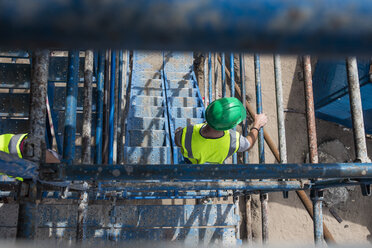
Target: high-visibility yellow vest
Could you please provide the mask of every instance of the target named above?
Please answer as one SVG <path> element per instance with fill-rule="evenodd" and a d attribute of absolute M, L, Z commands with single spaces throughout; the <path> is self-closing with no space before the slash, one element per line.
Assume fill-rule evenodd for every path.
<path fill-rule="evenodd" d="M 22 155 L 20 147 L 22 141 L 27 134 L 16 134 L 18 135 L 12 134 L 2 134 L 4 135 L 0 135 L 0 151 L 6 152 L 6 153 L 18 156 L 20 158 L 22 158 Z"/>
<path fill-rule="evenodd" d="M 202 127 L 207 124 L 202 123 L 193 126 L 189 126 L 184 128 L 182 134 L 182 143 L 181 152 L 184 157 L 188 159 L 194 164 L 202 164 L 206 163 L 215 164 L 222 164 L 229 157 L 235 153 L 239 149 L 240 135 L 237 131 L 229 130 L 224 131 L 224 135 L 219 138 L 204 138 L 200 132 Z"/>
<path fill-rule="evenodd" d="M 20 147 L 22 140 L 28 135 L 26 134 L 16 134 L 18 135 L 12 134 L 2 134 L 4 135 L 0 135 L 0 151 L 10 154 L 18 156 L 20 158 L 22 158 L 22 155 Z M 23 178 L 19 177 L 15 177 L 15 179 L 22 181 L 23 181 Z M 0 175 L 5 175 L 4 173 L 0 173 Z M 13 177 L 8 175 L 7 175 L 9 177 Z"/>

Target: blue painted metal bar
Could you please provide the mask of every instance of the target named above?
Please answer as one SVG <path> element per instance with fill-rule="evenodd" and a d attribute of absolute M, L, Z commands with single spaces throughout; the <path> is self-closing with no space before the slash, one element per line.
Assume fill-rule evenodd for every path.
<path fill-rule="evenodd" d="M 204 62 L 204 79 L 203 77 L 204 81 L 204 106 L 208 106 L 208 99 L 207 95 L 208 89 L 208 82 L 207 78 L 208 70 L 207 65 L 208 61 L 207 60 L 207 55 L 208 57 L 207 53 L 205 53 Z"/>
<path fill-rule="evenodd" d="M 70 181 L 89 180 L 103 181 L 112 180 L 160 180 L 164 181 L 173 180 L 221 180 L 234 179 L 238 180 L 257 179 L 266 179 L 315 178 L 372 178 L 372 163 L 333 163 L 331 164 L 260 164 L 238 165 L 214 165 L 210 164 L 198 165 L 144 165 L 138 164 L 134 165 L 81 165 L 67 166 L 63 164 L 55 164 L 41 165 L 39 177 L 43 180 L 66 180 Z M 0 167 L 9 164 L 6 162 L 1 162 Z"/>
<path fill-rule="evenodd" d="M 235 79 L 234 62 L 234 55 L 232 52 L 230 55 L 230 64 L 231 86 L 231 97 L 235 97 Z"/>
<path fill-rule="evenodd" d="M 208 78 L 209 94 L 209 101 L 208 106 L 212 101 L 212 65 L 211 58 L 211 54 L 209 51 L 208 58 Z"/>
<path fill-rule="evenodd" d="M 317 247 L 323 245 L 323 219 L 322 208 L 323 196 L 323 192 L 318 190 L 311 190 L 311 198 L 313 202 L 314 230 L 314 237 L 315 243 Z"/>
<path fill-rule="evenodd" d="M 94 60 L 93 65 L 93 81 L 97 81 L 98 73 L 98 59 L 99 53 L 96 51 L 94 51 L 94 55 L 93 56 Z"/>
<path fill-rule="evenodd" d="M 300 0 L 296 1 L 275 0 L 266 0 L 258 2 L 241 0 L 221 1 L 207 0 L 203 1 L 193 0 L 188 1 L 178 0 L 131 0 L 95 2 L 82 1 L 78 4 L 73 0 L 62 1 L 58 0 L 35 2 L 28 8 L 24 8 L 24 0 L 2 1 L 0 5 L 0 16 L 2 16 L 2 32 L 1 47 L 23 46 L 36 47 L 60 46 L 100 48 L 107 47 L 124 47 L 131 49 L 207 50 L 212 51 L 227 49 L 242 50 L 289 53 L 307 52 L 324 54 L 335 53 L 356 53 L 371 52 L 372 34 L 372 15 L 372 3 L 367 0 L 345 0 L 341 3 L 335 0 L 319 1 Z M 66 26 L 66 17 L 70 20 L 84 20 L 84 22 L 77 22 Z M 110 21 L 103 21 L 99 17 L 106 16 L 109 12 Z M 214 15 L 205 15 L 206 10 Z M 102 37 L 115 37 L 111 39 L 102 39 Z M 28 22 L 18 22 L 26 18 Z M 24 30 L 34 30 L 34 32 L 24 32 Z M 17 18 L 12 14 L 17 12 Z"/>
<path fill-rule="evenodd" d="M 211 182 L 185 182 L 163 183 L 122 183 L 116 186 L 113 184 L 106 186 L 104 182 L 99 184 L 103 185 L 99 188 L 93 188 L 88 191 L 89 195 L 86 199 L 92 200 L 103 199 L 108 199 L 113 196 L 119 199 L 130 199 L 130 196 L 141 196 L 144 200 L 148 196 L 164 197 L 161 199 L 194 199 L 208 197 L 220 197 L 238 194 L 242 191 L 254 193 L 259 192 L 276 192 L 284 190 L 293 191 L 291 190 L 321 189 L 339 187 L 357 186 L 363 183 L 371 183 L 371 179 L 368 181 L 361 181 L 347 182 L 343 180 L 334 180 L 330 182 L 314 183 L 305 184 L 298 181 L 293 181 L 282 183 L 264 181 L 258 182 L 249 182 L 239 181 L 226 183 L 221 181 Z M 48 198 L 59 199 L 63 198 L 66 199 L 74 199 L 78 200 L 81 195 L 81 191 L 75 191 L 63 192 L 63 188 L 57 189 L 48 189 L 43 185 L 42 199 Z M 13 185 L 8 182 L 9 186 L 3 182 L 0 186 L 0 197 L 17 197 L 18 184 Z M 235 192 L 228 192 L 232 190 Z"/>
<path fill-rule="evenodd" d="M 203 108 L 203 118 L 205 118 L 205 106 L 202 100 L 202 99 L 199 87 L 197 81 L 196 76 L 194 71 L 192 71 L 192 77 L 194 89 L 195 87 L 197 91 L 197 97 L 200 105 L 199 106 Z"/>
<path fill-rule="evenodd" d="M 142 192 L 151 191 L 151 193 L 158 191 L 171 191 L 178 190 L 180 195 L 201 195 L 207 193 L 202 191 L 210 191 L 217 190 L 217 192 L 224 192 L 221 190 L 234 190 L 257 191 L 279 191 L 282 189 L 288 189 L 292 190 L 301 189 L 307 189 L 311 187 L 311 184 L 305 184 L 298 181 L 290 181 L 286 182 L 270 181 L 251 182 L 241 181 L 232 181 L 228 182 L 224 181 L 184 181 L 182 182 L 159 182 L 123 183 L 116 185 L 108 182 L 108 185 L 102 184 L 101 190 L 109 192 L 116 190 L 121 191 L 119 190 L 134 191 L 138 191 Z"/>
<path fill-rule="evenodd" d="M 244 108 L 245 110 L 246 108 L 246 94 L 245 75 L 245 71 L 244 54 L 240 54 L 240 73 L 242 94 L 242 100 Z M 242 124 L 243 130 L 243 135 L 245 138 L 248 134 L 247 129 L 247 119 L 245 119 Z M 243 160 L 245 164 L 249 163 L 249 155 L 248 151 L 247 151 L 243 153 Z"/>
<path fill-rule="evenodd" d="M 261 83 L 260 74 L 260 59 L 258 54 L 255 54 L 254 57 L 255 78 L 256 94 L 256 102 L 257 114 L 261 114 L 263 113 L 262 102 Z M 260 194 L 262 223 L 262 241 L 265 245 L 268 241 L 268 195 L 266 194 Z M 261 128 L 258 135 L 259 161 L 261 163 L 265 163 L 264 139 L 264 135 L 263 128 Z"/>
<path fill-rule="evenodd" d="M 161 76 L 162 80 L 161 82 L 162 88 L 162 103 L 164 110 L 165 127 L 166 137 L 166 146 L 168 149 L 167 154 L 167 158 L 166 162 L 171 163 L 171 148 L 170 139 L 172 139 L 173 144 L 173 148 L 176 148 L 174 141 L 174 137 L 172 137 L 174 133 L 174 129 L 173 131 L 174 126 L 170 124 L 170 122 L 172 118 L 169 103 L 168 105 L 167 97 L 168 81 L 166 80 L 165 73 L 165 68 L 166 62 L 164 52 L 162 53 L 163 59 L 163 68 L 161 72 Z M 174 159 L 173 163 L 178 163 L 178 160 L 176 162 Z M 178 154 L 177 153 L 177 158 L 178 158 Z M 171 132 L 172 134 L 169 133 Z M 175 155 L 174 153 L 173 156 Z"/>
<path fill-rule="evenodd" d="M 169 116 L 168 120 L 166 120 L 170 129 L 170 134 L 172 146 L 173 163 L 176 164 L 179 162 L 178 153 L 178 148 L 175 143 L 175 139 L 174 121 L 174 117 L 171 116 L 171 108 L 169 103 L 168 105 L 168 99 L 166 99 L 166 105 Z M 163 69 L 162 73 L 162 77 L 163 81 L 162 85 L 164 85 L 165 91 L 166 96 L 164 97 L 168 98 L 167 90 L 169 89 L 168 80 L 165 72 Z M 165 59 L 163 56 L 163 62 L 165 65 Z"/>
<path fill-rule="evenodd" d="M 66 87 L 66 105 L 64 131 L 64 137 L 63 144 L 64 142 L 63 151 L 63 160 L 68 164 L 72 164 L 75 157 L 75 146 L 76 124 L 76 116 L 77 98 L 79 78 L 79 50 L 73 50 L 69 51 L 68 64 L 68 79 Z"/>
<path fill-rule="evenodd" d="M 105 53 L 101 51 L 99 52 L 98 67 L 97 89 L 97 114 L 96 135 L 95 139 L 96 149 L 95 163 L 100 164 L 102 163 L 102 147 L 103 139 L 102 141 L 103 121 L 103 112 L 104 84 L 104 80 L 105 58 Z"/>
<path fill-rule="evenodd" d="M 113 163 L 114 135 L 114 125 L 115 105 L 115 89 L 116 69 L 116 51 L 112 49 L 111 54 L 111 65 L 110 82 L 109 113 L 109 124 L 108 122 L 109 128 L 109 143 L 108 150 L 109 154 L 108 159 L 108 163 L 111 164 Z"/>
<path fill-rule="evenodd" d="M 254 57 L 255 75 L 256 95 L 256 102 L 257 114 L 261 114 L 263 113 L 262 106 L 262 99 L 261 88 L 260 69 L 260 60 L 259 55 L 255 54 Z M 262 127 L 259 132 L 258 138 L 259 158 L 260 163 L 265 163 L 264 139 L 264 135 Z"/>
<path fill-rule="evenodd" d="M 286 139 L 285 132 L 285 122 L 284 117 L 283 98 L 282 80 L 281 67 L 281 63 L 280 56 L 275 54 L 273 59 L 274 65 L 275 82 L 276 96 L 277 117 L 278 129 L 278 137 L 280 157 L 280 163 L 287 163 Z M 283 197 L 288 199 L 288 193 L 289 192 L 285 191 L 283 193 Z"/>
<path fill-rule="evenodd" d="M 230 69 L 231 87 L 231 97 L 235 97 L 235 78 L 234 61 L 234 55 L 232 52 L 230 55 Z M 231 163 L 236 164 L 237 162 L 237 153 L 233 154 L 232 159 L 233 162 Z M 233 129 L 236 130 L 236 128 Z"/>
<path fill-rule="evenodd" d="M 123 72 L 124 74 L 123 55 L 123 50 L 119 50 L 118 81 L 118 102 L 117 107 L 118 105 L 117 114 L 118 129 L 117 144 L 117 163 L 119 164 L 124 162 L 123 157 L 123 152 L 124 146 L 123 142 L 124 132 L 124 128 L 125 124 L 122 122 L 125 122 L 124 115 L 124 103 L 125 99 L 124 88 L 123 86 L 125 82 L 124 81 Z"/>
<path fill-rule="evenodd" d="M 226 80 L 225 63 L 225 53 L 221 53 L 222 62 L 221 63 L 221 70 L 222 86 L 222 96 L 223 98 L 226 97 Z"/>

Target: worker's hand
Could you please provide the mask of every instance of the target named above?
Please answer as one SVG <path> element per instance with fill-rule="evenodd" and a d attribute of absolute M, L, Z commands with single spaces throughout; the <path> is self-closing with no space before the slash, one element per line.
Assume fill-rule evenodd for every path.
<path fill-rule="evenodd" d="M 260 128 L 265 126 L 267 123 L 268 119 L 266 115 L 266 114 L 262 113 L 264 114 L 255 114 L 254 119 L 255 119 L 254 123 L 254 127 L 258 129 L 260 129 Z"/>
<path fill-rule="evenodd" d="M 175 133 L 176 133 L 182 129 L 182 127 L 178 127 L 175 131 Z"/>

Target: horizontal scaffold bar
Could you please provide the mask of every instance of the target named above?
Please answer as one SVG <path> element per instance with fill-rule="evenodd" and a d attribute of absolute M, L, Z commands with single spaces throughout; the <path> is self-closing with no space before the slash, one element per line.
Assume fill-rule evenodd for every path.
<path fill-rule="evenodd" d="M 138 164 L 134 165 L 76 165 L 54 164 L 45 164 L 40 166 L 39 171 L 39 178 L 48 181 L 107 181 L 114 180 L 118 181 L 145 180 L 158 180 L 162 181 L 181 180 L 236 180 L 259 179 L 301 179 L 324 178 L 372 178 L 372 163 L 333 163 L 329 164 L 274 164 L 220 165 L 207 164 L 201 165 L 142 165 Z"/>
<path fill-rule="evenodd" d="M 164 49 L 187 50 L 223 50 L 289 53 L 362 53 L 371 56 L 372 30 L 372 2 L 368 0 L 323 0 L 299 0 L 295 1 L 277 0 L 248 1 L 244 0 L 217 1 L 211 0 L 113 0 L 109 1 L 43 0 L 39 1 L 19 0 L 0 1 L 1 33 L 0 47 L 17 48 L 45 47 L 62 48 L 88 48 L 121 47 L 129 49 Z"/>

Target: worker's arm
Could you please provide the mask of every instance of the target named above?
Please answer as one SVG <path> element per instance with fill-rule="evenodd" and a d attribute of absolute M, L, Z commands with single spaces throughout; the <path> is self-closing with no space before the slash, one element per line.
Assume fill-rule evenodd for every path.
<path fill-rule="evenodd" d="M 264 127 L 266 124 L 268 120 L 266 114 L 256 114 L 254 117 L 254 124 L 246 138 L 249 142 L 250 145 L 249 148 L 252 148 L 257 139 L 259 131 L 258 133 L 258 131 L 259 129 Z"/>
<path fill-rule="evenodd" d="M 175 142 L 176 146 L 181 147 L 182 137 L 182 132 L 183 128 L 182 127 L 178 127 L 175 132 Z"/>

